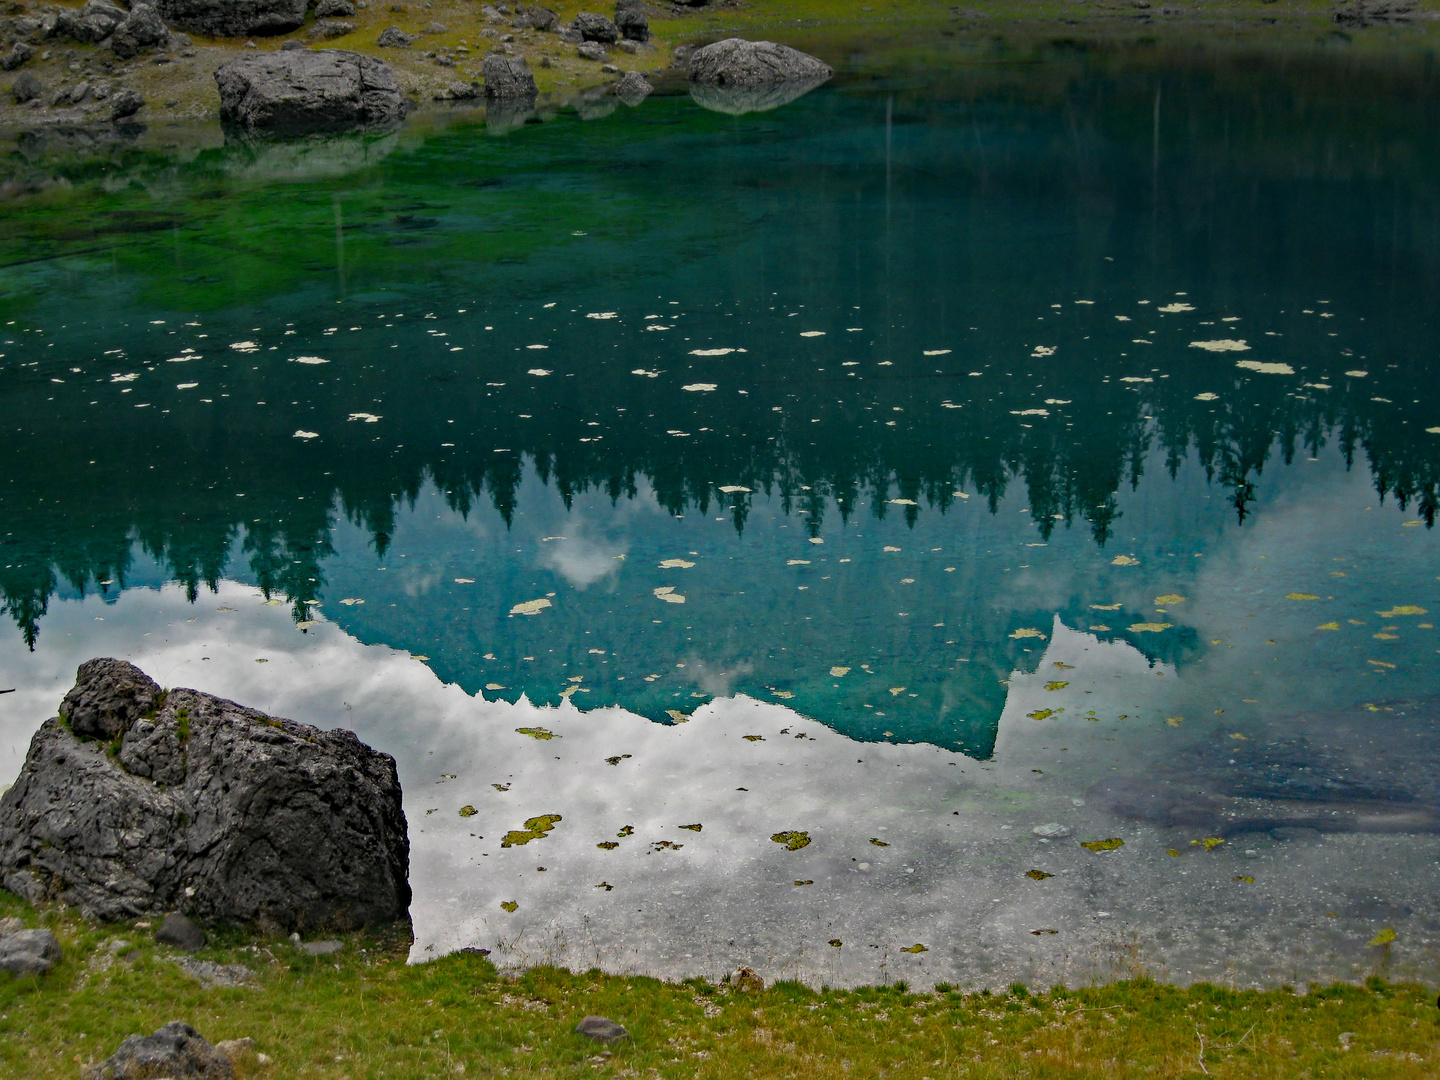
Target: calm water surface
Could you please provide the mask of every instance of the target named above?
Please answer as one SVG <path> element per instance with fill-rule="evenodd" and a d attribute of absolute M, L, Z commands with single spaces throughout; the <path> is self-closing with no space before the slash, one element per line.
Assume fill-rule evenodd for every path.
<path fill-rule="evenodd" d="M 368 139 L 250 147 L 156 131 L 93 151 L 74 134 L 23 135 L 10 152 L 0 233 L 0 598 L 11 621 L 0 657 L 0 775 L 14 776 L 29 738 L 90 655 L 124 655 L 158 678 L 360 735 L 400 759 L 415 850 L 417 959 L 473 944 L 499 959 L 714 977 L 739 962 L 814 981 L 1045 982 L 1132 973 L 1265 984 L 1388 972 L 1432 979 L 1440 932 L 1437 574 L 1440 90 L 1426 56 L 1354 57 L 1321 45 L 1270 54 L 1179 49 L 1008 51 L 992 44 L 889 81 L 853 74 L 776 110 L 731 117 L 666 94 L 633 109 L 589 101 L 507 131 L 468 118 Z"/>

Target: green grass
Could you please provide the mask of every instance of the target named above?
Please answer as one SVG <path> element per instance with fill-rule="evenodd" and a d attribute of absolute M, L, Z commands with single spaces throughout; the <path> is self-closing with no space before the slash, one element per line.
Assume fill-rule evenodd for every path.
<path fill-rule="evenodd" d="M 835 992 L 782 982 L 749 994 L 696 980 L 680 983 L 537 968 L 516 977 L 498 974 L 480 954 L 456 954 L 421 965 L 405 965 L 407 938 L 397 933 L 350 935 L 338 957 L 309 959 L 282 940 L 221 935 L 201 958 L 250 966 L 260 977 L 257 988 L 204 989 L 172 963 L 178 954 L 152 943 L 144 928 L 93 925 L 64 910 L 37 911 L 0 892 L 0 913 L 54 928 L 67 950 L 61 964 L 39 980 L 0 976 L 0 1076 L 72 1080 L 82 1065 L 105 1058 L 123 1038 L 180 1018 L 213 1041 L 250 1036 L 269 1061 L 244 1060 L 239 1077 L 428 1078 L 466 1076 L 769 1077 L 1097 1077 L 1434 1077 L 1440 1058 L 1440 1016 L 1427 989 L 1372 980 L 1365 986 L 1334 986 L 1299 995 L 1290 990 L 1235 991 L 1205 984 L 1180 989 L 1142 980 L 1076 990 L 960 993 L 942 985 L 935 993 L 908 993 L 903 985 Z M 634 1040 L 605 1050 L 571 1031 L 586 1013 L 607 1016 L 626 1025 Z M 133 944 L 112 953 L 119 937 Z"/>

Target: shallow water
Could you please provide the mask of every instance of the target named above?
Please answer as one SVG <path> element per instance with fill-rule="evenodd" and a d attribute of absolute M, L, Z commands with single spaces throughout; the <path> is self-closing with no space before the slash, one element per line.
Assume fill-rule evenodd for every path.
<path fill-rule="evenodd" d="M 9 164 L 18 197 L 0 220 L 1 597 L 15 625 L 1 655 L 0 775 L 14 776 L 29 737 L 89 655 L 125 655 L 167 685 L 191 685 L 310 722 L 350 727 L 400 760 L 414 849 L 416 958 L 475 944 L 500 959 L 715 977 L 737 962 L 816 981 L 1074 981 L 1134 972 L 1267 983 L 1390 972 L 1435 979 L 1437 852 L 1436 511 L 1440 409 L 1435 393 L 1436 87 L 1422 56 L 1338 57 L 1321 47 L 1296 53 L 1048 49 L 976 56 L 880 82 L 852 75 L 773 111 L 730 116 L 659 94 L 637 108 L 565 110 L 499 135 L 466 121 L 384 137 L 276 147 L 202 145 L 152 135 L 86 158 L 74 138 L 22 138 Z M 540 815 L 560 815 L 544 835 L 500 846 Z"/>

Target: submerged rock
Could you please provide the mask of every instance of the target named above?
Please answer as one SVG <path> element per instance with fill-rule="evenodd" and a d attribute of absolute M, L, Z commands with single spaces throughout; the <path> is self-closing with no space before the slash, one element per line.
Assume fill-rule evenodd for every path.
<path fill-rule="evenodd" d="M 738 115 L 775 109 L 793 102 L 823 84 L 827 78 L 782 83 L 769 86 L 748 87 L 692 83 L 689 88 L 692 99 L 706 109 L 731 115 Z"/>
<path fill-rule="evenodd" d="M 218 37 L 273 35 L 287 33 L 303 25 L 309 0 L 156 0 L 158 10 L 166 22 L 191 32 Z"/>
<path fill-rule="evenodd" d="M 392 70 L 380 60 L 343 50 L 278 51 L 243 57 L 224 64 L 214 72 L 221 101 L 221 121 L 248 131 L 291 133 L 382 128 L 399 122 L 405 115 L 406 105 Z"/>
<path fill-rule="evenodd" d="M 233 1080 L 234 1070 L 229 1056 L 207 1042 L 195 1029 L 182 1022 L 171 1021 L 148 1036 L 133 1035 L 126 1038 L 110 1058 L 86 1071 L 84 1080 L 147 1080 L 164 1077 L 180 1080 Z"/>
<path fill-rule="evenodd" d="M 0 970 L 17 975 L 39 975 L 47 973 L 56 961 L 61 959 L 62 951 L 57 937 L 48 929 L 20 929 L 0 935 Z"/>
<path fill-rule="evenodd" d="M 821 61 L 796 49 L 770 42 L 753 42 L 736 38 L 729 38 L 698 49 L 689 56 L 688 70 L 691 83 L 751 88 L 775 86 L 788 83 L 808 83 L 812 88 L 833 76 L 833 70 Z"/>
<path fill-rule="evenodd" d="M 165 915 L 180 908 L 199 920 L 253 925 L 266 929 L 351 928 L 405 918 L 409 903 L 409 846 L 395 762 L 344 731 L 327 731 L 270 716 L 194 690 L 162 691 L 135 668 L 118 660 L 93 660 L 82 666 L 69 700 L 89 709 L 89 725 L 123 723 L 119 733 L 104 740 L 75 732 L 65 715 L 50 719 L 36 732 L 18 779 L 0 800 L 0 884 L 36 903 L 59 900 L 103 920 Z M 271 53 L 256 60 L 287 58 L 305 54 Z"/>
<path fill-rule="evenodd" d="M 635 71 L 629 71 L 613 85 L 613 93 L 619 100 L 632 107 L 637 106 L 643 102 L 653 89 L 650 83 L 643 74 Z"/>
<path fill-rule="evenodd" d="M 524 57 L 513 57 L 491 54 L 484 58 L 482 69 L 485 96 L 490 99 L 534 99 L 538 94 L 537 86 Z"/>

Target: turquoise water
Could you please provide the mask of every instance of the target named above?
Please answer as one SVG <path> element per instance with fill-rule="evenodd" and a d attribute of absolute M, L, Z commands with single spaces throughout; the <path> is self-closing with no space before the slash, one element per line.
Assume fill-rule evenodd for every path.
<path fill-rule="evenodd" d="M 661 726 L 682 725 L 714 703 L 764 701 L 864 748 L 889 742 L 1014 765 L 1019 787 L 1045 775 L 1048 725 L 1075 724 L 1121 765 L 1089 761 L 1075 798 L 1144 827 L 1283 841 L 1286 829 L 1430 837 L 1440 820 L 1432 765 L 1440 600 L 1434 525 L 1440 464 L 1437 370 L 1437 85 L 1424 57 L 1170 51 L 1088 52 L 1060 46 L 881 80 L 846 76 L 774 112 L 724 117 L 676 93 L 590 120 L 566 108 L 499 136 L 464 118 L 377 139 L 228 147 L 161 132 L 91 159 L 57 136 L 22 139 L 8 166 L 20 194 L 0 217 L 0 594 L 9 617 L 1 676 L 42 694 L 92 647 L 138 656 L 189 618 L 229 641 L 213 613 L 269 603 L 266 648 L 323 681 L 324 640 L 393 649 L 471 698 L 569 710 L 617 706 Z M 422 772 L 437 745 L 388 698 L 385 715 L 342 719 Z M 232 693 L 268 694 L 252 666 L 213 675 Z M 1117 659 L 1102 677 L 1076 660 L 1085 651 Z M 1419 898 L 1392 900 L 1428 926 Z M 44 713 L 14 720 L 17 741 Z M 73 619 L 105 620 L 101 640 Z"/>

